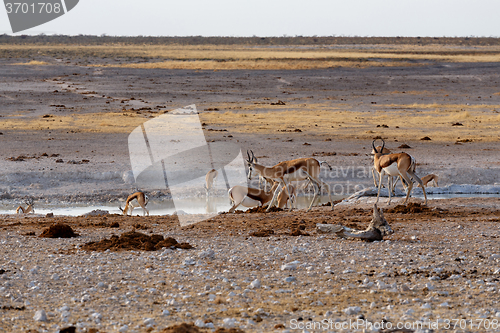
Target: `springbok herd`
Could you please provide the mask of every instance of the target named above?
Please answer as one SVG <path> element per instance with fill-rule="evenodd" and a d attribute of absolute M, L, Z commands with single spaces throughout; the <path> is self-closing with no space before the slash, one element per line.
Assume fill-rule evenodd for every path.
<path fill-rule="evenodd" d="M 331 197 L 330 186 L 319 179 L 321 165 L 325 164 L 331 169 L 328 163 L 312 158 L 300 158 L 281 162 L 271 167 L 268 167 L 258 163 L 253 151 L 247 151 L 248 180 L 252 179 L 255 174 L 259 176 L 259 188 L 248 187 L 237 185 L 229 189 L 228 194 L 231 204 L 229 212 L 233 213 L 240 205 L 246 207 L 267 207 L 266 212 L 274 206 L 284 209 L 290 203 L 290 209 L 296 208 L 296 187 L 290 183 L 307 180 L 314 188 L 314 195 L 307 210 L 309 212 L 324 187 L 327 191 L 331 209 L 335 208 Z M 385 147 L 385 143 L 382 139 L 382 146 L 375 146 L 375 139 L 372 144 L 373 167 L 372 172 L 374 183 L 378 190 L 376 203 L 378 203 L 384 175 L 388 176 L 389 205 L 397 183 L 400 178 L 406 193 L 404 204 L 407 204 L 412 190 L 414 181 L 422 188 L 426 205 L 427 201 L 425 186 L 432 181 L 434 186 L 438 186 L 438 176 L 433 174 L 420 178 L 415 173 L 416 159 L 407 153 L 393 153 Z M 150 215 L 147 206 L 149 199 L 145 192 L 137 191 L 127 198 L 124 208 L 119 207 L 124 215 L 131 215 L 134 208 L 141 207 L 144 215 Z M 206 174 L 204 187 L 206 192 L 207 199 L 214 188 L 218 172 L 213 169 Z M 33 199 L 27 199 L 25 203 L 27 207 L 18 206 L 16 214 L 34 213 L 34 204 Z M 271 183 L 271 190 L 267 190 L 267 183 Z M 263 182 L 264 188 L 260 188 Z"/>

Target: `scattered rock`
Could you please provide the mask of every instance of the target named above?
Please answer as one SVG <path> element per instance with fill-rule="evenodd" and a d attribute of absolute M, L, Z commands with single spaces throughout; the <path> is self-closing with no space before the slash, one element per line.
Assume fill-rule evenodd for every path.
<path fill-rule="evenodd" d="M 110 211 L 97 209 L 90 212 L 84 214 L 83 216 L 87 217 L 92 216 L 100 216 L 109 215 L 109 212 Z"/>
<path fill-rule="evenodd" d="M 432 139 L 430 137 L 426 136 L 422 138 L 419 140 L 425 141 L 429 141 Z"/>
<path fill-rule="evenodd" d="M 403 145 L 398 146 L 398 148 L 405 149 L 410 149 L 413 147 L 410 147 L 410 146 L 406 144 L 401 144 Z"/>
<path fill-rule="evenodd" d="M 343 310 L 342 311 L 347 315 L 354 315 L 358 314 L 361 310 L 361 308 L 357 306 L 353 306 L 355 307 L 349 307 Z"/>
<path fill-rule="evenodd" d="M 46 322 L 48 321 L 46 313 L 44 310 L 37 310 L 33 318 L 35 321 L 42 322 Z"/>
<path fill-rule="evenodd" d="M 256 279 L 250 283 L 249 287 L 253 289 L 256 289 L 261 287 L 261 285 L 260 280 Z"/>

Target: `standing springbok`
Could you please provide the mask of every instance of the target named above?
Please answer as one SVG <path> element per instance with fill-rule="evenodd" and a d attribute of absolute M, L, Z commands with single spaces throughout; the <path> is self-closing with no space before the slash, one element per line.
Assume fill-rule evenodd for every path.
<path fill-rule="evenodd" d="M 247 150 L 248 159 L 246 161 L 249 167 L 248 179 L 252 179 L 252 171 L 254 168 L 256 172 L 263 177 L 279 182 L 281 186 L 290 198 L 290 193 L 288 193 L 287 182 L 294 181 L 300 181 L 308 179 L 312 182 L 315 188 L 314 196 L 307 211 L 310 211 L 323 185 L 327 188 L 332 211 L 334 207 L 331 197 L 329 184 L 322 182 L 319 178 L 321 164 L 327 162 L 320 162 L 313 158 L 302 158 L 281 162 L 272 167 L 266 167 L 255 162 L 253 150 L 251 151 L 252 157 Z M 279 192 L 275 191 L 274 195 L 269 205 L 267 210 L 269 210 L 276 200 Z"/>
<path fill-rule="evenodd" d="M 402 183 L 405 190 L 407 186 L 404 181 L 401 177 L 396 177 L 389 176 L 388 181 L 388 187 L 392 192 L 392 194 L 395 194 L 395 188 L 397 183 L 399 179 L 400 178 L 402 179 Z M 376 148 L 372 149 L 371 154 L 372 160 L 374 155 L 377 151 L 381 151 L 382 155 L 387 155 L 391 153 L 390 149 L 384 148 L 382 150 L 382 146 L 377 146 Z M 372 166 L 371 171 L 372 169 L 372 174 L 375 187 L 379 188 L 378 187 L 378 179 L 380 175 L 376 170 L 374 166 Z"/>
<path fill-rule="evenodd" d="M 147 212 L 147 216 L 149 216 L 149 211 L 145 208 L 148 203 L 149 199 L 147 195 L 144 192 L 138 191 L 128 196 L 125 207 L 123 210 L 120 205 L 119 209 L 123 212 L 124 215 L 128 215 L 129 211 L 131 216 L 132 215 L 133 209 L 139 207 L 143 208 L 143 217 Z"/>
<path fill-rule="evenodd" d="M 217 176 L 218 176 L 218 171 L 214 169 L 213 169 L 209 171 L 208 171 L 205 178 L 206 185 L 204 185 L 205 191 L 206 189 L 206 194 L 207 198 L 208 198 L 210 191 L 214 189 Z"/>
<path fill-rule="evenodd" d="M 375 148 L 375 139 L 372 144 L 372 146 L 375 151 L 374 160 L 374 166 L 376 170 L 380 175 L 378 187 L 378 191 L 376 203 L 378 203 L 383 176 L 385 173 L 389 176 L 401 176 L 404 181 L 408 184 L 406 198 L 403 204 L 407 203 L 413 187 L 412 177 L 422 186 L 426 206 L 427 202 L 426 192 L 421 179 L 415 174 L 415 159 L 406 153 L 397 153 L 385 155 L 381 153 L 385 145 L 385 141 L 383 140 L 383 144 L 380 151 Z M 389 205 L 391 200 L 391 192 L 389 188 Z"/>
<path fill-rule="evenodd" d="M 426 186 L 427 188 L 428 183 L 432 181 L 435 188 L 436 187 L 438 186 L 438 181 L 439 177 L 437 175 L 433 174 L 429 174 L 421 178 L 422 181 L 425 187 Z M 418 186 L 420 187 L 420 183 Z"/>
<path fill-rule="evenodd" d="M 27 205 L 26 209 L 21 206 L 19 206 L 16 210 L 16 214 L 22 214 L 35 213 L 34 208 L 34 203 L 32 198 L 29 198 L 25 200 L 25 204 Z"/>
<path fill-rule="evenodd" d="M 272 187 L 270 191 L 265 191 L 261 189 L 250 188 L 238 185 L 232 187 L 228 192 L 229 198 L 231 202 L 232 206 L 229 210 L 230 213 L 234 213 L 235 209 L 240 205 L 247 207 L 265 206 L 265 205 L 270 203 L 271 199 L 273 198 L 274 192 L 278 189 L 279 183 L 275 182 Z"/>

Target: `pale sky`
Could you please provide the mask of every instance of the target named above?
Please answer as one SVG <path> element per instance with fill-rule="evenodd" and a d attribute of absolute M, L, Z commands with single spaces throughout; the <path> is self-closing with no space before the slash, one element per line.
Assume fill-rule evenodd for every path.
<path fill-rule="evenodd" d="M 255 0 L 251 1 L 231 0 L 188 0 L 176 1 L 142 0 L 81 0 L 75 8 L 63 16 L 45 24 L 17 34 L 33 34 L 98 35 L 105 34 L 113 36 L 191 36 L 195 35 L 210 36 L 299 36 L 411 36 L 454 37 L 465 36 L 500 37 L 500 0 L 494 0 L 344 0 L 340 1 L 312 0 Z M 0 8 L 0 33 L 12 34 L 5 8 Z"/>

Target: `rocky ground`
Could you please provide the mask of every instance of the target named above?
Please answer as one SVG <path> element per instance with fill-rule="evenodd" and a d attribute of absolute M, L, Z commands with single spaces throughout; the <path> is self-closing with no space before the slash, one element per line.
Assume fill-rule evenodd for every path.
<path fill-rule="evenodd" d="M 333 212 L 329 207 L 314 208 L 311 212 L 298 211 L 288 212 L 223 214 L 192 226 L 181 228 L 175 216 L 153 217 L 126 217 L 114 215 L 81 217 L 4 216 L 1 221 L 0 303 L 2 314 L 0 325 L 6 331 L 52 331 L 73 326 L 79 331 L 120 332 L 156 332 L 179 323 L 192 323 L 201 329 L 237 328 L 245 332 L 291 332 L 295 331 L 360 332 L 381 331 L 398 325 L 414 325 L 407 332 L 416 331 L 419 322 L 434 332 L 440 332 L 450 323 L 452 332 L 497 332 L 500 318 L 499 290 L 500 268 L 500 221 L 498 198 L 432 200 L 427 207 L 414 204 L 411 209 L 391 205 L 384 215 L 395 232 L 383 241 L 370 243 L 342 239 L 316 231 L 315 223 L 334 223 L 363 230 L 371 219 L 371 201 L 366 199 L 353 207 L 338 206 Z M 101 243 L 90 252 L 87 243 L 109 239 L 113 235 L 124 235 L 132 230 L 149 235 L 157 234 L 191 244 L 193 249 L 145 248 L 137 244 L 136 250 L 119 250 L 120 246 L 133 246 L 132 242 L 115 242 L 112 248 Z M 43 231 L 56 223 L 68 224 L 79 236 L 75 238 L 39 238 Z"/>

